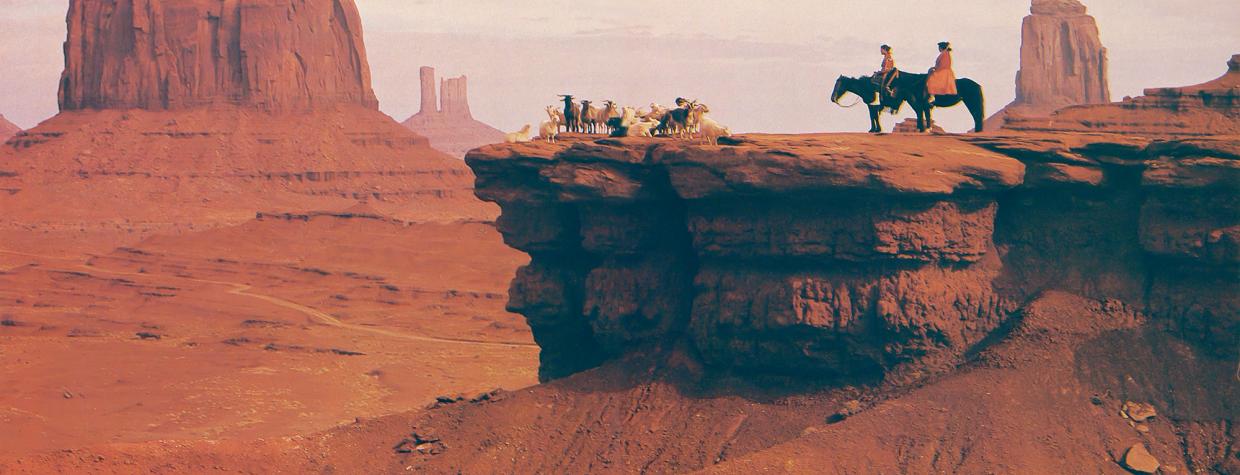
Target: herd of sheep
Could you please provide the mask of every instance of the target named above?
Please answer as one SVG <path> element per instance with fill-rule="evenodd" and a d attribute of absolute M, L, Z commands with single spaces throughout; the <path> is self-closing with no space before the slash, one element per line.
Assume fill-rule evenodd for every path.
<path fill-rule="evenodd" d="M 563 108 L 553 105 L 546 108 L 548 120 L 540 124 L 538 139 L 554 143 L 560 133 L 606 134 L 613 137 L 647 137 L 662 136 L 683 139 L 696 139 L 706 143 L 717 144 L 720 137 L 731 137 L 731 130 L 708 117 L 710 110 L 705 104 L 680 98 L 676 100 L 676 108 L 668 108 L 652 102 L 648 110 L 631 107 L 620 107 L 613 101 L 604 101 L 601 108 L 586 99 L 576 103 L 572 95 L 563 95 Z M 532 128 L 527 124 L 519 131 L 507 134 L 505 139 L 507 143 L 529 142 Z"/>

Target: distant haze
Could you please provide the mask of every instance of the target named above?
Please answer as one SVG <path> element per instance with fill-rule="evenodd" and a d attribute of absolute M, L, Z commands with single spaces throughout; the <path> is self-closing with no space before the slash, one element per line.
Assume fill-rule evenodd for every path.
<path fill-rule="evenodd" d="M 419 109 L 417 67 L 431 64 L 444 76 L 469 75 L 473 116 L 507 131 L 543 119 L 542 109 L 564 92 L 595 100 L 613 99 L 626 104 L 670 103 L 678 96 L 697 98 L 711 105 L 714 117 L 738 131 L 771 132 L 860 131 L 867 128 L 864 110 L 840 108 L 827 102 L 831 83 L 840 74 L 857 75 L 877 69 L 879 44 L 892 44 L 900 67 L 920 72 L 932 65 L 937 41 L 950 40 L 954 43 L 957 74 L 977 79 L 988 91 L 988 114 L 1012 101 L 1019 56 L 1021 18 L 1028 14 L 1029 1 L 966 0 L 862 2 L 838 0 L 789 0 L 766 2 L 731 0 L 632 1 L 580 0 L 357 0 L 365 22 L 368 53 L 382 110 L 401 121 Z M 1102 31 L 1102 41 L 1109 50 L 1113 99 L 1140 94 L 1144 87 L 1195 84 L 1220 76 L 1231 53 L 1240 53 L 1240 3 L 1233 0 L 1162 1 L 1085 0 Z M 56 113 L 56 85 L 63 65 L 65 0 L 0 0 L 0 112 L 25 129 Z M 939 123 L 954 132 L 972 126 L 965 110 L 940 110 Z"/>

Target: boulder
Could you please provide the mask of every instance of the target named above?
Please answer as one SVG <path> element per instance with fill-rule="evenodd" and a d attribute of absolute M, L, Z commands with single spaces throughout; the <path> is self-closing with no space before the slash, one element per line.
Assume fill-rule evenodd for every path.
<path fill-rule="evenodd" d="M 1153 474 L 1158 472 L 1160 464 L 1156 458 L 1150 453 L 1144 444 L 1138 443 L 1128 448 L 1124 454 L 1122 462 L 1124 467 L 1136 473 L 1143 474 Z"/>

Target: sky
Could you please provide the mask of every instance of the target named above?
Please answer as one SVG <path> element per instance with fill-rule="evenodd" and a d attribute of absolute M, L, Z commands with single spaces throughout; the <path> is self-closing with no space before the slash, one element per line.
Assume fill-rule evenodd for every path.
<path fill-rule="evenodd" d="M 859 75 L 878 69 L 878 44 L 892 44 L 901 68 L 920 72 L 933 64 L 938 40 L 952 41 L 957 75 L 975 79 L 986 88 L 989 115 L 1013 99 L 1019 59 L 1021 19 L 1028 14 L 1028 0 L 889 0 L 881 2 L 846 0 L 356 0 L 362 14 L 374 86 L 383 111 L 400 121 L 419 110 L 418 67 L 435 66 L 441 76 L 468 75 L 473 116 L 507 131 L 545 119 L 544 108 L 562 94 L 632 105 L 669 104 L 680 95 L 710 104 L 713 118 L 739 132 L 865 131 L 869 125 L 863 108 L 844 109 L 828 102 L 831 85 L 840 74 Z M 1109 51 L 1113 100 L 1139 95 L 1144 87 L 1197 84 L 1222 75 L 1226 60 L 1240 49 L 1240 2 L 1233 0 L 1085 0 L 1102 31 L 1102 41 Z M 0 0 L 0 113 L 26 129 L 56 113 L 56 87 L 63 64 L 64 17 L 68 0 Z M 973 126 L 964 107 L 936 110 L 936 120 L 950 131 L 963 131 Z"/>

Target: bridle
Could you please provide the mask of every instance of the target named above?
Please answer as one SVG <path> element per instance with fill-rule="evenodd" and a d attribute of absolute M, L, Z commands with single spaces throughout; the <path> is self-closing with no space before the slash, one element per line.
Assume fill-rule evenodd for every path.
<path fill-rule="evenodd" d="M 835 96 L 836 91 L 837 93 L 838 88 L 834 88 L 832 94 L 832 102 L 842 107 L 846 108 L 850 108 L 854 107 L 862 102 L 861 96 L 857 95 L 857 100 L 852 104 L 848 105 L 844 105 L 839 102 L 839 98 Z M 844 90 L 845 93 L 850 91 Z M 840 94 L 841 98 L 844 94 Z"/>

